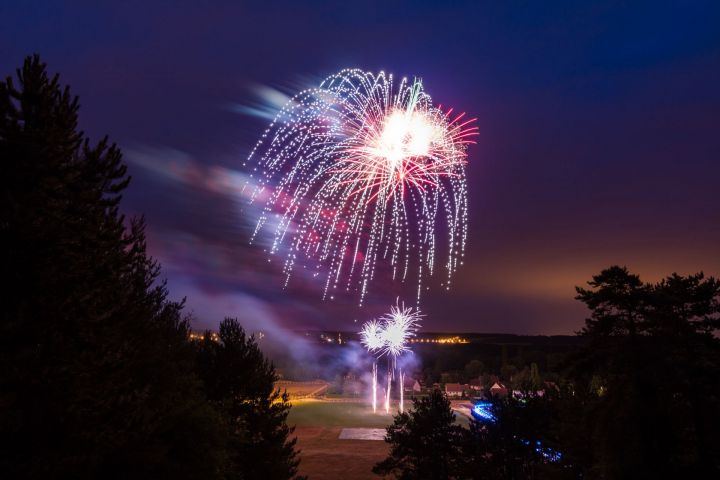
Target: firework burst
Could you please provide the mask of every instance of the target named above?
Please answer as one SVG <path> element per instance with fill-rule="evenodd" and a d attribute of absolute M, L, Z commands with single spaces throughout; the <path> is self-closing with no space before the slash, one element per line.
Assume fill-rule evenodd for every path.
<path fill-rule="evenodd" d="M 372 320 L 365 323 L 360 333 L 361 337 L 361 342 L 369 352 L 373 353 L 381 349 L 384 345 L 383 330 L 381 325 L 377 320 Z"/>
<path fill-rule="evenodd" d="M 447 249 L 444 286 L 449 288 L 451 276 L 462 260 L 467 236 L 467 192 L 465 172 L 467 146 L 478 132 L 473 119 L 434 106 L 421 81 L 403 79 L 395 86 L 392 75 L 376 74 L 352 68 L 328 77 L 319 87 L 299 93 L 280 111 L 250 155 L 256 185 L 252 199 L 267 202 L 253 234 L 253 240 L 264 227 L 272 231 L 272 241 L 267 252 L 273 255 L 285 253 L 284 268 L 287 282 L 298 264 L 324 277 L 324 295 L 335 288 L 359 292 L 361 305 L 380 260 L 386 261 L 392 271 L 392 278 L 405 280 L 411 272 L 418 277 L 417 296 L 419 302 L 424 278 L 434 273 L 438 247 Z M 445 223 L 446 241 L 436 239 L 436 226 Z"/>
<path fill-rule="evenodd" d="M 413 311 L 411 307 L 405 307 L 404 303 L 391 307 L 390 313 L 381 318 L 382 325 L 381 336 L 383 343 L 381 349 L 382 353 L 394 358 L 410 349 L 407 345 L 407 341 L 410 337 L 415 336 L 415 332 L 419 326 L 419 322 L 422 316 L 418 310 Z"/>
<path fill-rule="evenodd" d="M 360 332 L 361 342 L 371 354 L 375 355 L 372 372 L 372 408 L 375 413 L 377 406 L 377 360 L 384 355 L 388 356 L 387 384 L 385 393 L 384 408 L 389 414 L 391 386 L 396 366 L 397 357 L 403 353 L 410 350 L 407 344 L 407 340 L 414 335 L 419 326 L 419 322 L 422 317 L 419 310 L 415 310 L 400 303 L 398 299 L 396 304 L 389 313 L 377 320 L 367 321 Z M 399 374 L 400 386 L 400 401 L 399 408 L 402 413 L 404 406 L 403 388 L 404 374 L 400 368 Z"/>

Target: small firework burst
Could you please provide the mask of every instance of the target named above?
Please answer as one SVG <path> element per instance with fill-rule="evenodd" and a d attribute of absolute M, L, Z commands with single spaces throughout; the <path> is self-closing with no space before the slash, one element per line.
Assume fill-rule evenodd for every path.
<path fill-rule="evenodd" d="M 383 325 L 382 331 L 383 345 L 383 353 L 393 357 L 397 357 L 402 353 L 409 350 L 407 343 L 408 339 L 414 336 L 422 316 L 418 310 L 413 311 L 411 307 L 405 307 L 404 303 L 392 307 L 390 313 L 381 318 Z"/>
<path fill-rule="evenodd" d="M 360 333 L 361 337 L 361 342 L 369 352 L 375 352 L 383 348 L 384 342 L 382 332 L 382 328 L 379 322 L 375 320 L 372 320 L 365 323 Z"/>

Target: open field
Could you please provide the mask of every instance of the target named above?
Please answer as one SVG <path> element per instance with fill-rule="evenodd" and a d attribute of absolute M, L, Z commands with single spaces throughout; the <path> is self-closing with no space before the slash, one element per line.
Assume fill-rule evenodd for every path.
<path fill-rule="evenodd" d="M 368 402 L 358 399 L 353 399 L 328 401 L 309 399 L 292 402 L 292 407 L 288 419 L 288 424 L 300 427 L 309 426 L 338 427 L 352 427 L 383 428 L 393 422 L 393 415 L 397 413 L 397 405 L 393 404 L 390 414 L 386 414 L 380 409 L 374 414 Z M 461 425 L 467 427 L 469 423 L 465 415 L 456 413 L 457 422 Z M 462 406 L 470 403 L 467 401 L 452 401 L 453 408 L 457 410 Z M 406 410 L 412 408 L 412 402 L 408 400 L 404 403 Z"/>
<path fill-rule="evenodd" d="M 323 395 L 327 391 L 329 384 L 328 382 L 321 381 L 299 382 L 282 380 L 274 383 L 274 388 L 287 393 L 291 400 L 315 397 L 319 395 Z"/>
<path fill-rule="evenodd" d="M 338 401 L 327 402 L 316 400 L 294 401 L 288 420 L 288 424 L 297 426 L 295 433 L 298 438 L 298 446 L 301 451 L 300 473 L 307 476 L 312 480 L 328 480 L 341 478 L 345 480 L 356 480 L 379 477 L 374 476 L 371 471 L 373 465 L 386 457 L 390 448 L 384 441 L 362 440 L 339 440 L 339 436 L 343 427 L 360 428 L 383 428 L 392 422 L 392 416 L 384 413 L 373 414 L 371 408 L 366 402 L 350 401 L 346 402 Z"/>
<path fill-rule="evenodd" d="M 300 474 L 308 476 L 310 480 L 358 480 L 372 478 L 381 478 L 374 475 L 371 470 L 373 465 L 386 457 L 389 451 L 389 445 L 382 441 L 364 440 L 341 440 L 337 439 L 343 427 L 324 427 L 298 426 L 295 432 L 298 438 L 298 447 L 301 451 Z"/>
<path fill-rule="evenodd" d="M 383 441 L 369 440 L 342 440 L 338 438 L 343 428 L 384 428 L 392 422 L 393 415 L 378 412 L 374 414 L 367 402 L 349 400 L 342 401 L 303 400 L 294 402 L 288 418 L 288 424 L 296 426 L 295 434 L 298 439 L 298 446 L 301 451 L 300 473 L 307 476 L 312 480 L 326 480 L 342 478 L 344 480 L 358 480 L 378 477 L 371 473 L 372 466 L 386 457 L 390 446 Z M 461 425 L 468 425 L 468 419 L 459 413 L 456 417 Z M 411 402 L 406 402 L 406 408 L 411 407 Z"/>
<path fill-rule="evenodd" d="M 367 402 L 355 401 L 339 401 L 305 400 L 303 401 L 293 402 L 287 424 L 301 426 L 344 427 L 357 427 L 380 428 L 385 427 L 391 423 L 395 412 L 391 410 L 391 414 L 385 414 L 383 410 L 373 414 L 371 406 Z M 406 402 L 406 407 L 411 406 L 410 402 Z"/>

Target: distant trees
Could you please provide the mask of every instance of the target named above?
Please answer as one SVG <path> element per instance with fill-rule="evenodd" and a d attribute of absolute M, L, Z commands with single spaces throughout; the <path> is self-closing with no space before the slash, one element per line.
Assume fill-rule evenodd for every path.
<path fill-rule="evenodd" d="M 295 446 L 296 440 L 289 438 L 293 430 L 285 423 L 290 407 L 287 395 L 275 390 L 274 383 L 277 379 L 274 367 L 262 353 L 253 337 L 248 337 L 236 319 L 227 318 L 220 324 L 218 341 L 212 339 L 208 332 L 197 345 L 197 355 L 198 371 L 205 387 L 208 398 L 223 420 L 230 438 L 227 451 L 229 462 L 226 479 L 254 479 L 277 480 L 295 478 L 299 461 Z"/>
<path fill-rule="evenodd" d="M 444 372 L 440 375 L 440 379 L 441 383 L 445 384 L 446 383 L 455 383 L 460 381 L 460 377 L 461 377 L 459 372 L 452 371 L 450 372 Z"/>
<path fill-rule="evenodd" d="M 530 380 L 529 378 L 530 383 L 529 388 L 536 391 L 542 388 L 542 378 L 540 374 L 539 369 L 537 364 L 533 362 L 530 366 Z"/>
<path fill-rule="evenodd" d="M 454 415 L 447 397 L 440 390 L 433 390 L 429 396 L 413 400 L 413 407 L 410 411 L 398 414 L 395 418 L 393 424 L 388 427 L 386 440 L 391 446 L 391 451 L 388 457 L 373 468 L 373 472 L 380 475 L 392 475 L 396 478 L 405 480 L 418 479 L 434 480 L 456 478 L 462 471 L 462 455 L 461 450 L 464 440 L 464 429 L 455 423 Z"/>
<path fill-rule="evenodd" d="M 543 386 L 542 378 L 537 364 L 533 362 L 529 367 L 525 367 L 521 370 L 511 375 L 508 379 L 513 381 L 507 383 L 515 389 L 525 390 L 534 392 L 540 390 Z"/>
<path fill-rule="evenodd" d="M 484 373 L 485 367 L 483 363 L 479 360 L 473 359 L 466 364 L 464 368 L 465 376 L 467 380 L 471 380 L 479 378 L 480 375 Z"/>
<path fill-rule="evenodd" d="M 568 357 L 557 385 L 543 384 L 537 364 L 519 371 L 506 362 L 503 374 L 521 393 L 493 400 L 494 422 L 471 422 L 471 428 L 441 440 L 404 425 L 424 425 L 431 421 L 429 410 L 448 413 L 449 406 L 438 400 L 437 407 L 419 409 L 396 419 L 387 436 L 393 447 L 390 458 L 375 472 L 395 474 L 397 478 L 471 478 L 494 479 L 577 478 L 598 479 L 694 477 L 699 478 L 720 478 L 720 446 L 714 436 L 720 427 L 720 341 L 716 335 L 720 322 L 720 282 L 701 273 L 685 276 L 674 274 L 656 283 L 645 283 L 625 268 L 615 266 L 594 275 L 587 288 L 577 288 L 578 297 L 592 312 L 580 334 L 587 338 L 587 346 Z M 457 468 L 435 471 L 415 458 L 418 451 L 430 451 L 441 442 L 446 461 Z"/>
<path fill-rule="evenodd" d="M 674 274 L 655 284 L 644 283 L 625 268 L 616 266 L 602 271 L 589 282 L 590 289 L 578 288 L 578 299 L 590 307 L 591 315 L 581 333 L 591 340 L 590 346 L 572 360 L 568 376 L 583 403 L 584 417 L 576 419 L 591 432 L 590 452 L 585 456 L 593 459 L 587 470 L 609 478 L 678 474 L 720 475 L 720 448 L 712 435 L 720 426 L 720 343 L 713 334 L 720 325 L 720 282 L 701 273 L 685 277 Z"/>
<path fill-rule="evenodd" d="M 504 381 L 510 382 L 513 378 L 518 372 L 517 366 L 510 364 L 504 364 L 500 370 L 501 376 Z"/>
<path fill-rule="evenodd" d="M 252 448 L 236 443 L 237 435 L 228 429 L 227 411 L 208 401 L 197 373 L 196 350 L 188 340 L 188 321 L 182 314 L 182 303 L 170 301 L 156 262 L 147 255 L 143 219 L 126 219 L 119 210 L 122 193 L 130 181 L 118 147 L 104 139 L 93 144 L 77 128 L 78 100 L 49 73 L 37 56 L 26 59 L 16 78 L 0 82 L 0 252 L 5 280 L 1 293 L 0 350 L 0 471 L 3 478 L 213 479 L 233 476 L 236 456 L 246 455 L 245 473 L 268 466 L 265 457 L 250 458 Z M 267 389 L 273 370 L 257 358 L 259 354 L 246 345 L 254 358 L 227 372 L 227 378 L 258 383 L 245 386 L 243 399 L 270 416 L 260 419 L 250 414 L 232 421 L 255 436 L 269 435 L 261 441 L 254 439 L 248 445 L 280 445 L 280 460 L 292 443 L 276 441 L 269 437 L 285 438 L 284 414 L 288 406 Z M 243 339 L 230 325 L 226 329 L 226 344 L 243 345 Z M 239 401 L 219 396 L 230 408 Z M 271 478 L 291 478 L 274 473 Z"/>

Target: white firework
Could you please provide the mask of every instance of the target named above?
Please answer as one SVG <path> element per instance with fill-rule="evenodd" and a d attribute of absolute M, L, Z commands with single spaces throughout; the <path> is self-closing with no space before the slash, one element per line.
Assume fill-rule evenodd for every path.
<path fill-rule="evenodd" d="M 360 333 L 361 337 L 361 342 L 369 352 L 374 352 L 380 350 L 384 345 L 384 339 L 381 325 L 375 320 L 372 320 L 365 323 Z"/>
<path fill-rule="evenodd" d="M 360 333 L 362 343 L 370 353 L 375 355 L 372 373 L 372 403 L 373 413 L 377 408 L 377 361 L 381 356 L 386 355 L 388 359 L 387 383 L 384 402 L 385 412 L 389 413 L 392 380 L 394 376 L 397 357 L 403 353 L 410 350 L 407 344 L 408 339 L 415 335 L 422 317 L 419 310 L 415 310 L 400 303 L 398 298 L 395 306 L 391 307 L 391 311 L 378 320 L 372 320 L 365 323 Z M 399 370 L 400 384 L 400 403 L 399 408 L 402 413 L 404 398 L 402 388 L 404 377 L 403 370 Z"/>
<path fill-rule="evenodd" d="M 395 358 L 404 352 L 410 350 L 406 343 L 410 338 L 414 336 L 422 316 L 419 310 L 414 310 L 409 307 L 405 307 L 404 303 L 391 308 L 391 312 L 381 318 L 382 326 L 382 336 L 383 342 L 382 353 Z"/>
<path fill-rule="evenodd" d="M 300 92 L 280 111 L 249 156 L 256 185 L 251 201 L 266 201 L 252 238 L 265 228 L 273 232 L 268 254 L 285 254 L 286 286 L 295 267 L 300 264 L 317 275 L 324 275 L 324 295 L 338 288 L 359 293 L 361 305 L 381 260 L 392 270 L 392 278 L 404 280 L 411 274 L 417 276 L 417 298 L 419 302 L 424 279 L 435 271 L 436 252 L 441 244 L 446 250 L 444 287 L 449 288 L 452 275 L 462 261 L 467 237 L 467 189 L 465 173 L 467 145 L 478 132 L 472 120 L 434 106 L 421 81 L 403 79 L 395 87 L 392 75 L 348 69 L 327 78 L 316 88 Z M 436 229 L 439 223 L 444 223 L 445 241 L 438 241 Z"/>

